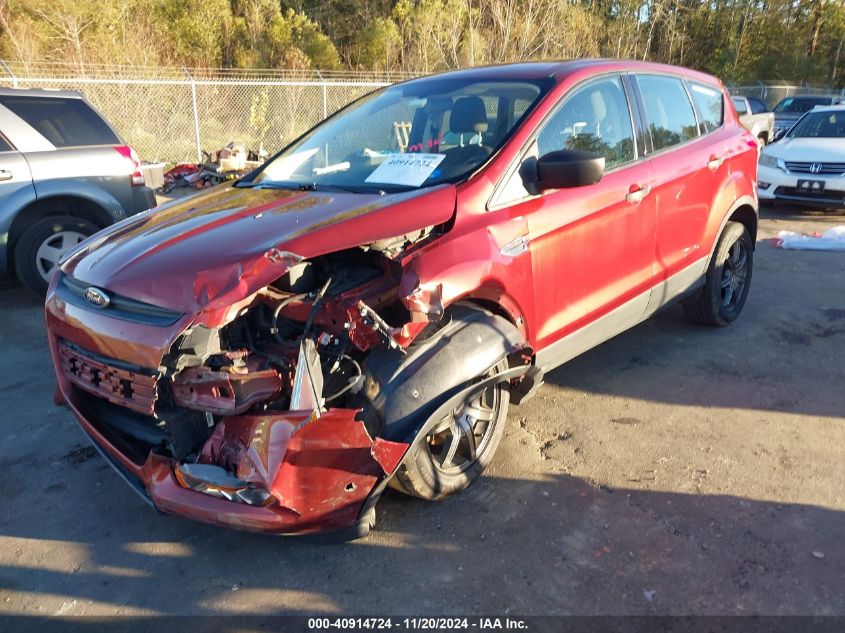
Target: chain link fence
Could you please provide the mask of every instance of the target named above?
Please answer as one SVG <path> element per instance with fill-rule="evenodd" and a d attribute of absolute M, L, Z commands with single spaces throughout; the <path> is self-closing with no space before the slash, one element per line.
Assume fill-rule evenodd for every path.
<path fill-rule="evenodd" d="M 106 117 L 127 143 L 149 162 L 202 162 L 202 150 L 213 152 L 231 141 L 242 141 L 251 150 L 263 149 L 272 154 L 315 124 L 352 101 L 376 89 L 412 77 L 408 74 L 341 71 L 158 68 L 154 67 L 9 63 L 0 59 L 0 86 L 76 90 Z M 797 94 L 845 96 L 845 91 L 821 86 L 804 86 L 761 82 L 753 85 L 728 86 L 731 94 L 757 97 L 772 107 L 783 98 Z"/>
<path fill-rule="evenodd" d="M 845 98 L 845 89 L 839 89 L 823 86 L 805 86 L 789 84 L 769 83 L 760 83 L 752 85 L 728 86 L 729 93 L 733 95 L 758 98 L 772 108 L 782 99 L 790 96 L 803 95 L 840 97 Z"/>
<path fill-rule="evenodd" d="M 16 65 L 0 61 L 0 86 L 77 90 L 102 113 L 128 144 L 136 150 L 143 160 L 151 162 L 202 162 L 202 150 L 213 152 L 234 140 L 243 142 L 251 150 L 263 149 L 272 154 L 325 117 L 371 91 L 409 77 L 398 73 L 377 73 L 160 68 L 115 66 L 87 66 L 82 68 L 51 64 Z"/>

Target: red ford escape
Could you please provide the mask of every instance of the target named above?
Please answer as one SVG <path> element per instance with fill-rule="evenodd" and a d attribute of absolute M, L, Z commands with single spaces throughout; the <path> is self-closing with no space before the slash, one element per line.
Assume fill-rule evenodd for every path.
<path fill-rule="evenodd" d="M 375 521 L 374 505 L 387 485 L 425 499 L 439 499 L 467 487 L 490 462 L 502 435 L 509 403 L 520 403 L 536 391 L 548 371 L 679 300 L 692 321 L 722 327 L 737 319 L 748 296 L 757 226 L 757 143 L 741 125 L 720 81 L 705 74 L 665 65 L 619 61 L 578 61 L 475 68 L 405 82 L 364 97 L 309 131 L 258 170 L 239 181 L 125 220 L 89 238 L 67 257 L 52 279 L 46 303 L 46 323 L 58 382 L 57 401 L 68 406 L 106 459 L 157 510 L 236 528 L 286 534 L 329 533 L 333 539 L 366 535 Z"/>

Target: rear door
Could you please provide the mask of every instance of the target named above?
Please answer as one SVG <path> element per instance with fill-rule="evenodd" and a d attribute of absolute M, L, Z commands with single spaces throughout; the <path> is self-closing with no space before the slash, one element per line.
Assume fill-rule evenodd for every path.
<path fill-rule="evenodd" d="M 607 332 L 606 338 L 638 321 L 644 311 L 653 277 L 655 210 L 649 190 L 653 180 L 651 170 L 646 161 L 638 161 L 639 149 L 629 103 L 630 95 L 621 76 L 614 74 L 589 80 L 572 89 L 563 97 L 559 106 L 541 126 L 522 163 L 523 167 L 547 153 L 564 149 L 588 150 L 605 157 L 606 170 L 602 179 L 594 185 L 548 191 L 532 197 L 524 190 L 518 171 L 510 176 L 495 202 L 510 204 L 518 215 L 526 218 L 535 298 L 535 321 L 532 336 L 538 348 L 546 348 L 626 303 L 625 315 L 626 325 Z M 585 341 L 578 350 L 565 343 L 550 350 L 550 365 L 555 365 L 600 341 Z"/>
<path fill-rule="evenodd" d="M 0 111 L 0 270 L 5 270 L 7 261 L 5 250 L 8 242 L 8 231 L 15 216 L 20 209 L 35 199 L 35 192 L 28 163 L 12 144 L 6 135 L 2 133 L 3 113 Z"/>
<path fill-rule="evenodd" d="M 653 190 L 657 211 L 657 223 L 655 257 L 659 280 L 667 280 L 678 274 L 697 280 L 703 260 L 710 250 L 702 244 L 708 219 L 720 182 L 728 176 L 728 168 L 719 131 L 722 127 L 724 106 L 721 92 L 714 87 L 696 83 L 689 92 L 683 79 L 672 75 L 638 74 L 635 78 L 650 139 L 649 161 L 654 169 L 657 183 Z M 691 95 L 713 98 L 706 121 L 699 122 Z"/>
<path fill-rule="evenodd" d="M 0 134 L 0 208 L 8 208 L 14 206 L 14 200 L 22 195 L 26 198 L 34 198 L 34 190 L 30 170 L 26 161 L 16 150 L 2 134 Z"/>

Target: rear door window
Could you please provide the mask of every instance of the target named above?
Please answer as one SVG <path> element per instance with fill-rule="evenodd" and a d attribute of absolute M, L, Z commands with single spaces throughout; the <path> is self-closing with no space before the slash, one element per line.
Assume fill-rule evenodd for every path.
<path fill-rule="evenodd" d="M 681 80 L 674 77 L 655 75 L 638 75 L 637 80 L 645 107 L 646 116 L 652 140 L 653 149 L 656 151 L 680 144 L 698 136 L 697 123 L 692 105 Z"/>
<path fill-rule="evenodd" d="M 99 145 L 114 145 L 120 142 L 116 135 L 96 112 L 81 99 L 56 97 L 41 97 L 22 95 L 0 96 L 0 103 L 22 119 L 57 147 L 65 147 Z"/>
<path fill-rule="evenodd" d="M 0 134 L 0 152 L 5 152 L 14 150 L 9 142 L 4 138 L 2 134 Z"/>

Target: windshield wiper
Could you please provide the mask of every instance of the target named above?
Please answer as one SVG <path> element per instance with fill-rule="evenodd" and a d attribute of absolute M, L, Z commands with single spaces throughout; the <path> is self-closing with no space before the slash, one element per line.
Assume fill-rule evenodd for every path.
<path fill-rule="evenodd" d="M 360 194 L 372 194 L 385 195 L 386 192 L 382 189 L 377 187 L 370 188 L 341 185 L 333 185 L 311 182 L 299 183 L 283 181 L 263 181 L 259 182 L 239 182 L 235 186 L 239 188 L 274 189 L 287 189 L 295 191 L 308 191 L 315 192 L 319 191 L 332 192 L 344 192 Z"/>
<path fill-rule="evenodd" d="M 258 182 L 250 181 L 248 182 L 237 182 L 234 186 L 238 188 L 274 189 L 286 189 L 296 191 L 315 191 L 317 186 L 305 183 L 296 183 L 280 181 L 262 181 Z"/>
<path fill-rule="evenodd" d="M 386 194 L 381 188 L 373 188 L 357 187 L 345 185 L 336 185 L 312 183 L 300 183 L 297 188 L 301 191 L 314 191 L 337 192 L 344 192 L 360 194 L 370 194 L 374 193 L 380 195 Z"/>

